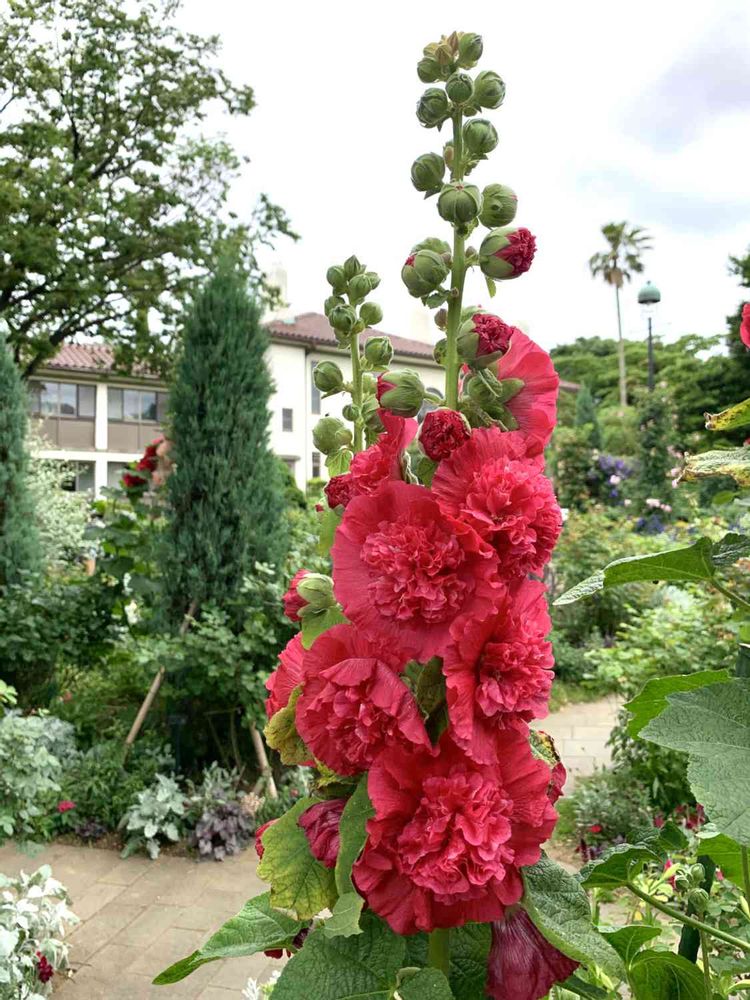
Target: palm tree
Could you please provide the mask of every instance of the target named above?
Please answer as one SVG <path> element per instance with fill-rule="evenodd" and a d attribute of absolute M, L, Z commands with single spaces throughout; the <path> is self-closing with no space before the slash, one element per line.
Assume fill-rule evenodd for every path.
<path fill-rule="evenodd" d="M 634 273 L 641 273 L 644 269 L 640 255 L 651 248 L 651 236 L 641 227 L 629 227 L 627 222 L 609 223 L 603 226 L 601 231 L 609 245 L 609 250 L 594 254 L 588 262 L 593 278 L 601 275 L 606 282 L 615 288 L 617 310 L 618 336 L 619 393 L 621 406 L 627 406 L 626 368 L 620 304 L 620 289 L 625 281 L 630 281 Z"/>

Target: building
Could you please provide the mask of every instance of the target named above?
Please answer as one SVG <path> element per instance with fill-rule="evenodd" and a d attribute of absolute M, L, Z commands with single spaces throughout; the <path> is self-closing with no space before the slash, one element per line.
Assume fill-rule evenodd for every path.
<path fill-rule="evenodd" d="M 124 376 L 112 370 L 112 350 L 101 344 L 69 344 L 62 347 L 54 359 L 30 379 L 31 411 L 43 440 L 40 454 L 47 458 L 65 460 L 75 468 L 75 489 L 100 492 L 103 487 L 117 485 L 124 468 L 142 455 L 145 446 L 160 434 L 167 410 L 168 396 L 166 384 L 148 373 Z M 346 397 L 339 395 L 323 400 L 311 379 L 314 366 L 323 359 L 336 360 L 347 379 L 351 372 L 348 353 L 339 348 L 325 315 L 306 313 L 292 318 L 276 319 L 267 324 L 270 337 L 268 360 L 275 387 L 271 405 L 270 433 L 272 449 L 287 463 L 301 489 L 310 478 L 326 477 L 324 457 L 313 448 L 312 431 L 321 414 L 340 416 Z M 434 362 L 430 343 L 393 336 L 394 366 L 414 369 L 428 388 L 441 391 L 444 370 Z"/>

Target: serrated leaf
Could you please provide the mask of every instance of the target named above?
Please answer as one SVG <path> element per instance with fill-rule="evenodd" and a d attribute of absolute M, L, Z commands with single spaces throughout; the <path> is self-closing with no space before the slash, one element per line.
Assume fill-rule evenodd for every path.
<path fill-rule="evenodd" d="M 742 487 L 750 486 L 750 449 L 744 448 L 736 448 L 724 450 L 715 450 L 688 457 L 681 473 L 680 478 L 686 481 L 695 481 L 714 476 L 730 476 Z"/>
<path fill-rule="evenodd" d="M 331 476 L 335 476 L 345 474 L 349 469 L 353 456 L 353 452 L 347 448 L 342 448 L 337 451 L 327 456 L 325 464 Z"/>
<path fill-rule="evenodd" d="M 713 545 L 712 562 L 718 568 L 727 568 L 750 553 L 750 536 L 735 532 L 729 532 L 721 540 Z"/>
<path fill-rule="evenodd" d="M 586 864 L 579 873 L 580 884 L 587 889 L 598 888 L 616 888 L 624 885 L 643 869 L 645 863 L 659 863 L 659 854 L 644 844 L 619 844 L 606 851 L 601 857 Z"/>
<path fill-rule="evenodd" d="M 706 429 L 718 431 L 724 431 L 746 425 L 750 423 L 750 399 L 747 399 L 717 414 L 704 414 L 706 422 Z"/>
<path fill-rule="evenodd" d="M 245 903 L 241 911 L 224 924 L 200 949 L 166 969 L 153 980 L 154 985 L 170 985 L 182 980 L 204 964 L 225 958 L 248 956 L 265 950 L 291 947 L 293 939 L 303 928 L 303 923 L 273 909 L 270 904 L 270 893 L 265 893 Z"/>
<path fill-rule="evenodd" d="M 274 988 L 274 1000 L 391 1000 L 398 972 L 402 967 L 405 948 L 405 941 L 369 910 L 362 916 L 362 933 L 351 937 L 327 938 L 321 928 L 309 935 L 300 951 L 291 958 Z"/>
<path fill-rule="evenodd" d="M 614 948 L 628 966 L 642 947 L 661 935 L 661 927 L 645 924 L 633 924 L 611 932 L 601 931 L 608 941 Z"/>
<path fill-rule="evenodd" d="M 362 851 L 367 837 L 366 826 L 368 820 L 375 814 L 367 789 L 367 776 L 364 775 L 345 807 L 341 816 L 339 827 L 340 845 L 334 872 L 336 886 L 339 896 L 331 916 L 324 926 L 324 933 L 328 937 L 356 935 L 361 932 L 359 923 L 364 901 L 357 892 L 352 879 L 352 868 Z"/>
<path fill-rule="evenodd" d="M 297 730 L 296 725 L 296 705 L 303 690 L 302 685 L 298 685 L 292 692 L 286 706 L 275 713 L 265 726 L 264 733 L 268 745 L 279 753 L 282 762 L 286 765 L 301 765 L 311 760 L 311 756 Z"/>
<path fill-rule="evenodd" d="M 586 966 L 596 965 L 612 978 L 619 980 L 625 978 L 625 970 L 619 955 L 592 924 L 589 900 L 580 882 L 560 866 L 544 855 L 536 865 L 521 869 L 525 889 L 522 904 L 535 925 L 545 938 L 564 954 Z"/>
<path fill-rule="evenodd" d="M 424 968 L 400 985 L 394 995 L 394 1000 L 455 1000 L 448 982 L 443 973 L 436 969 Z"/>
<path fill-rule="evenodd" d="M 703 976 L 694 964 L 681 956 L 668 952 L 646 950 L 637 955 L 630 966 L 628 978 L 634 995 L 634 1000 L 706 1000 L 705 986 Z"/>
<path fill-rule="evenodd" d="M 662 712 L 667 706 L 667 696 L 678 691 L 684 691 L 730 680 L 729 670 L 704 671 L 699 673 L 655 678 L 648 681 L 638 695 L 624 706 L 631 716 L 627 726 L 628 733 L 633 737 L 637 737 L 646 724 Z"/>
<path fill-rule="evenodd" d="M 334 509 L 326 508 L 318 514 L 319 522 L 319 535 L 318 550 L 321 555 L 328 555 L 333 544 L 336 530 L 341 522 L 343 514 L 343 509 Z"/>
<path fill-rule="evenodd" d="M 491 929 L 489 924 L 469 923 L 451 931 L 450 944 L 450 985 L 456 1000 L 473 1000 L 484 995 L 487 973 L 487 963 L 491 942 Z"/>
<path fill-rule="evenodd" d="M 709 818 L 718 830 L 745 846 L 750 845 L 750 679 L 735 678 L 729 682 L 711 685 L 691 691 L 678 692 L 667 697 L 668 705 L 660 715 L 651 720 L 641 732 L 641 737 L 666 747 L 689 753 L 688 780 L 696 800 L 702 803 Z"/>
<path fill-rule="evenodd" d="M 305 797 L 268 829 L 263 836 L 264 853 L 258 867 L 258 875 L 271 885 L 271 902 L 274 907 L 288 911 L 300 919 L 310 919 L 324 909 L 333 907 L 336 899 L 334 872 L 321 864 L 312 855 L 306 835 L 298 824 L 299 817 L 308 808 L 321 800 Z"/>
<path fill-rule="evenodd" d="M 711 836 L 705 836 L 706 831 L 702 830 L 698 834 L 700 841 L 699 853 L 704 854 L 711 858 L 725 877 L 738 886 L 743 886 L 743 873 L 741 848 L 738 843 L 725 835 L 715 833 Z M 745 962 L 750 969 L 750 956 Z"/>
<path fill-rule="evenodd" d="M 301 621 L 302 644 L 304 649 L 309 649 L 317 638 L 329 629 L 338 624 L 346 624 L 347 620 L 337 605 L 313 614 L 305 614 Z"/>

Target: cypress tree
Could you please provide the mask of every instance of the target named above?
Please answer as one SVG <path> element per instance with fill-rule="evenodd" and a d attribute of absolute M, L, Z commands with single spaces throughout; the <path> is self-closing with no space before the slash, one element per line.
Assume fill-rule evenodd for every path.
<path fill-rule="evenodd" d="M 20 582 L 27 575 L 41 568 L 41 551 L 28 479 L 28 454 L 26 448 L 26 437 L 28 418 L 28 398 L 17 368 L 6 345 L 5 338 L 0 332 L 0 589 L 7 585 Z"/>
<path fill-rule="evenodd" d="M 168 480 L 170 514 L 166 534 L 165 572 L 166 610 L 173 627 L 180 623 L 193 602 L 228 607 L 239 595 L 243 577 L 252 573 L 255 561 L 279 565 L 284 555 L 282 524 L 284 501 L 276 459 L 269 449 L 269 406 L 272 384 L 265 357 L 268 342 L 257 303 L 250 299 L 243 274 L 234 263 L 225 260 L 197 294 L 184 325 L 182 353 L 177 363 L 170 404 L 173 471 Z"/>
<path fill-rule="evenodd" d="M 598 419 L 596 404 L 588 385 L 584 382 L 581 386 L 576 396 L 575 426 L 589 428 L 588 442 L 592 448 L 601 448 L 601 431 Z"/>

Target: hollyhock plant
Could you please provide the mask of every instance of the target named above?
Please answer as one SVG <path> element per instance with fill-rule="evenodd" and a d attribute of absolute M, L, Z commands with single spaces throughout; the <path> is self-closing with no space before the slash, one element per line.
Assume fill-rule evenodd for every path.
<path fill-rule="evenodd" d="M 380 646 L 369 642 L 352 625 L 337 625 L 317 639 L 306 658 L 304 688 L 297 704 L 296 717 L 299 734 L 315 757 L 341 776 L 356 774 L 366 769 L 385 746 L 414 745 L 430 750 L 431 746 L 418 706 L 410 690 L 397 674 L 394 659 L 385 660 Z"/>
<path fill-rule="evenodd" d="M 343 798 L 318 802 L 302 813 L 298 821 L 299 825 L 304 831 L 308 840 L 312 854 L 321 864 L 328 868 L 334 868 L 339 851 L 340 843 L 339 827 L 342 814 L 348 800 Z"/>
<path fill-rule="evenodd" d="M 265 685 L 269 695 L 265 703 L 266 713 L 269 718 L 286 706 L 293 691 L 303 680 L 305 650 L 302 644 L 301 634 L 297 634 L 289 641 L 284 649 L 279 655 L 279 665 L 267 680 Z"/>
<path fill-rule="evenodd" d="M 487 996 L 495 1000 L 542 1000 L 554 984 L 563 982 L 578 968 L 579 963 L 569 958 L 547 941 L 535 926 L 526 912 L 520 906 L 510 907 L 503 920 L 492 922 L 492 942 L 488 961 Z"/>
<path fill-rule="evenodd" d="M 559 378 L 549 355 L 520 330 L 514 327 L 511 332 L 508 349 L 497 362 L 496 370 L 499 380 L 518 379 L 523 382 L 523 388 L 509 399 L 504 404 L 516 420 L 519 431 L 529 438 L 536 438 L 542 448 L 549 442 L 556 423 L 556 410 L 559 385 Z"/>
<path fill-rule="evenodd" d="M 562 517 L 551 485 L 543 473 L 543 457 L 539 454 L 529 455 L 526 439 L 520 432 L 503 432 L 495 427 L 475 429 L 470 440 L 440 464 L 432 483 L 432 491 L 445 510 L 469 524 L 496 549 L 500 562 L 500 572 L 505 579 L 519 578 L 531 572 L 539 573 L 549 559 L 562 527 Z"/>
<path fill-rule="evenodd" d="M 479 252 L 479 261 L 483 272 L 487 277 L 497 280 L 504 280 L 514 278 L 528 271 L 536 253 L 536 239 L 526 227 L 505 226 L 490 231 L 482 242 Z"/>
<path fill-rule="evenodd" d="M 416 420 L 399 417 L 382 408 L 377 413 L 384 429 L 374 444 L 354 456 L 348 473 L 333 477 L 326 485 L 325 491 L 329 506 L 332 510 L 340 506 L 345 508 L 353 496 L 372 495 L 388 480 L 402 479 L 401 466 L 401 456 L 416 435 L 418 426 Z"/>
<path fill-rule="evenodd" d="M 439 461 L 449 456 L 459 446 L 469 440 L 471 433 L 471 427 L 463 416 L 456 411 L 441 408 L 427 413 L 424 418 L 419 434 L 419 442 L 426 455 L 433 461 Z"/>
<path fill-rule="evenodd" d="M 354 881 L 370 907 L 401 935 L 455 926 L 468 922 L 500 920 L 508 907 L 518 902 L 524 892 L 519 867 L 536 863 L 555 823 L 556 813 L 546 794 L 550 779 L 550 768 L 531 754 L 527 732 L 509 728 L 502 733 L 499 762 L 483 766 L 469 759 L 446 732 L 440 741 L 438 754 L 389 747 L 376 761 L 369 774 L 368 789 L 376 815 L 368 821 L 366 846 L 354 869 Z"/>
<path fill-rule="evenodd" d="M 450 623 L 459 615 L 480 620 L 493 610 L 502 590 L 495 553 L 469 525 L 447 514 L 429 491 L 423 487 L 402 482 L 387 483 L 375 497 L 362 496 L 350 501 L 332 548 L 334 592 L 346 615 L 369 639 L 423 660 L 442 653 L 449 641 Z"/>

